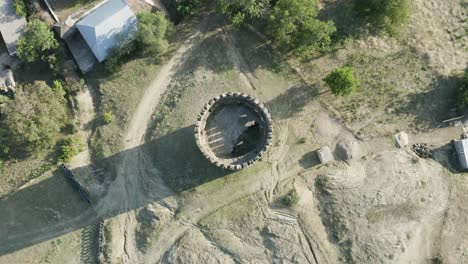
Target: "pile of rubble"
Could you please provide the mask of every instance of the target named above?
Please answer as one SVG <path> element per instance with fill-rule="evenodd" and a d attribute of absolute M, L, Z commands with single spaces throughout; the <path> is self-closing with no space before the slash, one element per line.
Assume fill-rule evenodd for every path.
<path fill-rule="evenodd" d="M 429 148 L 427 144 L 423 143 L 416 143 L 418 144 L 413 144 L 412 147 L 413 152 L 414 152 L 420 157 L 425 159 L 432 158 L 433 158 L 433 151 L 430 149 Z"/>

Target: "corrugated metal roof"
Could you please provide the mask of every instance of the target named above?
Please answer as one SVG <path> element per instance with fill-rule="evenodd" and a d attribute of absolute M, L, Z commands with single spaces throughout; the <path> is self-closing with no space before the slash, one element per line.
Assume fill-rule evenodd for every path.
<path fill-rule="evenodd" d="M 10 55 L 16 54 L 16 42 L 21 36 L 24 32 L 27 22 L 25 18 L 20 16 L 17 16 L 14 9 L 12 0 L 0 0 L 0 31 L 7 48 Z"/>
<path fill-rule="evenodd" d="M 125 0 L 111 0 L 100 6 L 91 13 L 76 24 L 76 26 L 100 63 L 104 60 L 108 55 L 112 48 L 116 47 L 120 40 L 124 39 L 132 34 L 136 30 L 137 24 L 137 19 Z"/>
<path fill-rule="evenodd" d="M 454 144 L 459 160 L 460 164 L 463 169 L 468 169 L 468 139 L 464 139 L 462 140 L 456 140 L 455 139 Z"/>

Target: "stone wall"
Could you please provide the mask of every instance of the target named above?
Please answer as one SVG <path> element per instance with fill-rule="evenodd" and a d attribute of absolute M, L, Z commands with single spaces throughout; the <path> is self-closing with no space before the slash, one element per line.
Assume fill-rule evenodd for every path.
<path fill-rule="evenodd" d="M 213 98 L 206 104 L 204 106 L 197 118 L 197 121 L 195 125 L 195 136 L 196 142 L 203 155 L 213 164 L 221 168 L 229 170 L 239 170 L 248 167 L 260 159 L 264 155 L 268 148 L 272 144 L 273 132 L 272 121 L 271 116 L 265 106 L 255 98 L 243 93 L 233 93 L 229 92 Z M 261 139 L 262 143 L 258 148 L 238 158 L 228 159 L 222 159 L 216 156 L 210 147 L 207 141 L 205 128 L 207 124 L 207 120 L 214 111 L 227 104 L 239 104 L 244 105 L 258 114 L 262 121 L 263 135 Z"/>

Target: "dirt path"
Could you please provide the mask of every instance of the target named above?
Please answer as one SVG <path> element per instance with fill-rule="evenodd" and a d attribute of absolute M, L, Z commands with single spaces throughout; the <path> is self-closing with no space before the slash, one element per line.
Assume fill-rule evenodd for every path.
<path fill-rule="evenodd" d="M 183 63 L 189 58 L 191 53 L 195 46 L 201 42 L 206 21 L 202 21 L 197 27 L 193 34 L 179 47 L 172 58 L 162 67 L 157 75 L 145 92 L 129 124 L 129 128 L 126 132 L 123 153 L 127 150 L 134 150 L 123 156 L 120 165 L 117 170 L 118 174 L 107 195 L 99 205 L 99 211 L 103 213 L 116 210 L 128 212 L 120 215 L 112 220 L 112 257 L 118 259 L 121 255 L 123 263 L 139 263 L 136 253 L 135 230 L 137 224 L 135 211 L 133 209 L 142 204 L 146 204 L 147 196 L 141 190 L 145 189 L 141 180 L 155 174 L 155 169 L 153 165 L 147 161 L 146 154 L 139 147 L 144 144 L 144 137 L 153 114 L 158 104 L 160 98 L 168 86 L 171 80 Z M 152 191 L 165 196 L 172 194 L 162 181 L 157 184 L 158 189 Z"/>

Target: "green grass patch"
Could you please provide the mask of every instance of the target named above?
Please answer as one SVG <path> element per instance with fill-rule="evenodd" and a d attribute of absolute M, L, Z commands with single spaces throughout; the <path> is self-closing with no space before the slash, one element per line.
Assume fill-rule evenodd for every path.
<path fill-rule="evenodd" d="M 87 78 L 88 83 L 97 86 L 101 94 L 100 112 L 105 114 L 102 117 L 106 125 L 98 127 L 91 140 L 91 148 L 96 158 L 104 158 L 116 153 L 120 150 L 122 143 L 122 138 L 132 114 L 136 108 L 146 88 L 148 87 L 158 71 L 160 66 L 152 58 L 140 58 L 128 62 L 115 74 L 108 76 L 103 69 L 99 69 Z M 112 113 L 112 120 L 110 121 L 106 113 Z"/>

